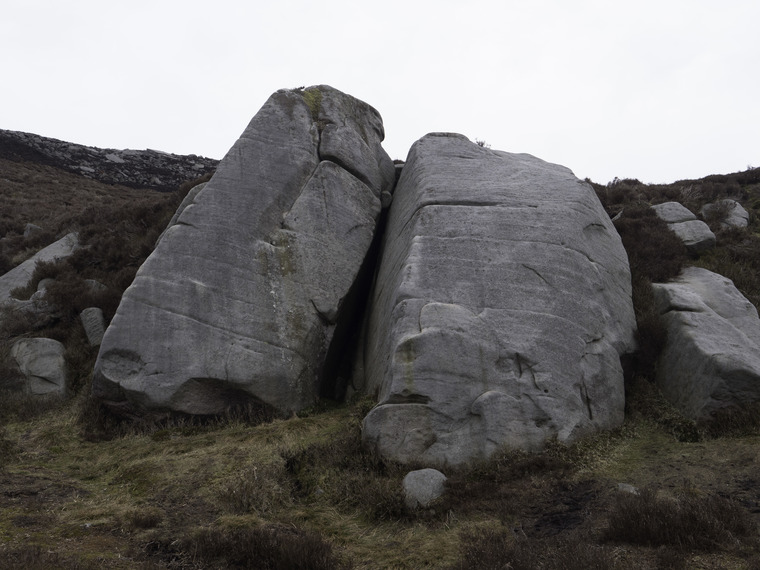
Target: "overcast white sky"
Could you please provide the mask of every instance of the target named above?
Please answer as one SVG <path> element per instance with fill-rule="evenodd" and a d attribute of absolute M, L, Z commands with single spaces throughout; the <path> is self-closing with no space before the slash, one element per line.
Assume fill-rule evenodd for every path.
<path fill-rule="evenodd" d="M 403 160 L 413 142 L 430 131 L 451 131 L 488 142 L 493 149 L 527 153 L 570 167 L 577 176 L 604 183 L 615 177 L 634 177 L 646 182 L 667 182 L 760 166 L 760 5 L 757 0 L 438 0 L 404 1 L 206 0 L 3 0 L 0 18 L 0 128 L 25 131 L 87 145 L 110 148 L 147 148 L 221 158 L 270 94 L 278 89 L 326 83 L 372 104 L 384 117 L 387 153 Z"/>

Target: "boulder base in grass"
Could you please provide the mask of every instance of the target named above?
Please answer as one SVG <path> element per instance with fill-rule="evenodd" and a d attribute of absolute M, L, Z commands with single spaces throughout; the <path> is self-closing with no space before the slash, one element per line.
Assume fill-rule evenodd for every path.
<path fill-rule="evenodd" d="M 620 355 L 634 350 L 634 318 L 628 260 L 620 239 L 590 185 L 578 180 L 569 170 L 528 155 L 491 151 L 454 134 L 436 133 L 422 138 L 412 148 L 393 197 L 365 340 L 364 364 L 365 390 L 377 396 L 379 403 L 364 420 L 364 440 L 386 457 L 403 462 L 421 462 L 430 466 L 455 465 L 487 457 L 504 445 L 537 451 L 549 437 L 568 442 L 597 430 L 615 427 L 623 421 L 624 393 Z"/>
<path fill-rule="evenodd" d="M 128 288 L 102 342 L 93 377 L 93 394 L 99 399 L 141 410 L 168 410 L 196 414 L 217 414 L 232 406 L 254 402 L 288 413 L 311 405 L 334 377 L 328 365 L 331 347 L 342 344 L 346 319 L 353 319 L 355 285 L 376 230 L 382 193 L 393 189 L 394 165 L 380 145 L 384 135 L 380 116 L 371 106 L 326 85 L 302 90 L 281 90 L 271 96 L 220 164 L 213 178 L 189 200 Z"/>
<path fill-rule="evenodd" d="M 659 359 L 657 369 L 658 382 L 664 395 L 691 419 L 709 420 L 713 413 L 725 408 L 740 408 L 760 400 L 760 320 L 756 309 L 735 287 L 729 279 L 702 268 L 688 267 L 671 283 L 653 285 L 657 305 L 667 328 L 667 342 Z"/>
<path fill-rule="evenodd" d="M 720 225 L 724 228 L 744 228 L 748 226 L 749 220 L 749 214 L 740 203 L 732 199 L 725 199 L 703 206 L 700 212 L 705 219 L 714 218 L 720 220 Z"/>
<path fill-rule="evenodd" d="M 11 354 L 18 364 L 20 370 L 26 379 L 26 391 L 33 395 L 53 395 L 64 396 L 66 389 L 66 365 L 64 357 L 65 349 L 61 343 L 55 340 L 46 338 L 30 338 L 16 341 L 12 346 Z"/>

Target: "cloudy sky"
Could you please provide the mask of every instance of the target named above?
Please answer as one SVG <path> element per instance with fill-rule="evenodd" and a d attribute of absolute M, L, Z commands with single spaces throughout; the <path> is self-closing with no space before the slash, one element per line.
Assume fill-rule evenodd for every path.
<path fill-rule="evenodd" d="M 647 182 L 668 182 L 760 166 L 760 3 L 755 0 L 437 0 L 366 2 L 359 0 L 213 0 L 3 0 L 0 40 L 0 128 L 31 132 L 81 144 L 109 148 L 144 148 L 221 158 L 270 94 L 277 89 L 326 83 L 366 101 L 383 115 L 386 131 L 385 147 L 392 158 L 405 158 L 411 143 L 430 131 L 450 131 L 488 142 L 493 149 L 527 153 L 570 167 L 577 176 L 600 182 L 629 176 Z"/>

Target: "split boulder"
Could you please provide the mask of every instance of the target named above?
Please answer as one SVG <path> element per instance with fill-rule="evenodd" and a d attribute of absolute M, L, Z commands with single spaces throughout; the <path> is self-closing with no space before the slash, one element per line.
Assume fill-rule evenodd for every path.
<path fill-rule="evenodd" d="M 494 151 L 472 143 L 460 134 L 433 133 L 413 145 L 394 194 L 365 338 L 364 361 L 365 391 L 377 396 L 379 404 L 364 419 L 363 434 L 366 442 L 388 458 L 434 466 L 454 465 L 488 457 L 502 446 L 538 450 L 549 437 L 568 443 L 586 434 L 617 426 L 623 421 L 624 393 L 620 355 L 634 350 L 634 318 L 628 260 L 619 237 L 590 186 L 576 178 L 569 169 L 526 155 Z"/>
<path fill-rule="evenodd" d="M 736 288 L 731 280 L 702 268 L 688 267 L 673 282 L 653 285 L 657 306 L 666 326 L 668 340 L 658 361 L 657 374 L 658 382 L 663 394 L 687 416 L 697 420 L 709 420 L 714 413 L 725 408 L 740 408 L 750 403 L 760 401 L 760 320 L 756 309 Z"/>
<path fill-rule="evenodd" d="M 125 404 L 136 409 L 171 410 L 194 414 L 216 414 L 250 399 L 286 413 L 311 405 L 332 375 L 325 369 L 331 347 L 340 344 L 346 317 L 353 317 L 353 289 L 376 231 L 382 193 L 393 189 L 394 165 L 380 145 L 384 135 L 381 117 L 371 106 L 326 85 L 302 90 L 283 90 L 273 93 L 220 164 L 213 178 L 187 203 L 129 286 L 102 342 L 94 373 L 93 394 L 101 400 Z"/>
<path fill-rule="evenodd" d="M 698 220 L 694 214 L 679 202 L 666 202 L 652 207 L 660 218 L 667 223 L 669 228 L 679 237 L 691 254 L 698 255 L 705 251 L 714 247 L 716 243 L 716 237 L 705 222 Z"/>

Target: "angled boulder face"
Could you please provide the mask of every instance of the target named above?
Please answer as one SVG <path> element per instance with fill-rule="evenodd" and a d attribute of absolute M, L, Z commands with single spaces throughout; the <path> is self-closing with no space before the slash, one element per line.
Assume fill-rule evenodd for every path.
<path fill-rule="evenodd" d="M 669 228 L 680 238 L 690 253 L 698 255 L 705 251 L 714 247 L 716 243 L 716 237 L 705 222 L 698 220 L 694 214 L 679 202 L 667 202 L 652 207 L 660 218 L 667 223 Z"/>
<path fill-rule="evenodd" d="M 44 248 L 30 258 L 0 277 L 0 304 L 14 303 L 10 293 L 13 289 L 26 286 L 30 280 L 38 262 L 46 262 L 53 261 L 64 258 L 72 254 L 78 248 L 78 237 L 76 233 L 69 233 L 62 238 Z"/>
<path fill-rule="evenodd" d="M 472 143 L 461 135 L 436 133 L 425 136 L 413 146 L 394 194 L 372 306 L 366 329 L 364 355 L 365 390 L 377 395 L 379 403 L 364 420 L 363 438 L 387 458 L 436 466 L 453 465 L 487 457 L 501 446 L 538 450 L 551 437 L 567 442 L 594 431 L 617 426 L 623 421 L 624 393 L 620 355 L 634 350 L 634 318 L 628 262 L 621 240 L 590 186 L 577 179 L 568 169 L 526 155 L 492 151 Z"/>
<path fill-rule="evenodd" d="M 656 302 L 667 328 L 667 342 L 658 362 L 657 372 L 658 382 L 664 395 L 690 418 L 707 421 L 713 413 L 723 408 L 738 408 L 760 400 L 760 320 L 756 309 L 735 287 L 729 279 L 702 268 L 688 267 L 671 283 L 653 285 Z"/>
<path fill-rule="evenodd" d="M 392 190 L 394 166 L 380 145 L 384 135 L 380 116 L 372 107 L 326 85 L 302 90 L 282 90 L 273 94 L 220 164 L 213 178 L 186 205 L 138 272 L 103 339 L 93 378 L 93 394 L 104 401 L 125 402 L 137 409 L 172 410 L 195 414 L 215 414 L 250 398 L 286 413 L 312 404 L 319 393 L 326 357 L 336 330 L 340 330 L 351 308 L 352 290 L 376 231 L 381 193 Z"/>

